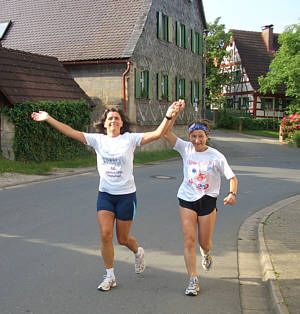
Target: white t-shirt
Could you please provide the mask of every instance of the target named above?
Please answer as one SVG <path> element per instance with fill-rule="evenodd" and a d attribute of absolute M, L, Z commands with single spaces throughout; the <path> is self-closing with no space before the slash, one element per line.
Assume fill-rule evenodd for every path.
<path fill-rule="evenodd" d="M 136 147 L 140 145 L 144 133 L 129 133 L 127 132 L 123 134 L 113 138 L 103 134 L 93 133 L 83 133 L 88 145 L 94 148 L 97 155 L 97 166 L 100 177 L 99 191 L 109 193 L 115 195 L 126 194 L 135 192 L 136 190 L 133 173 L 133 167 L 134 151 Z"/>
<path fill-rule="evenodd" d="M 183 160 L 183 169 L 184 179 L 178 191 L 177 197 L 190 202 L 195 201 L 201 198 L 205 195 L 216 197 L 219 195 L 221 180 L 221 175 L 223 175 L 229 180 L 235 176 L 231 168 L 230 168 L 224 155 L 215 149 L 210 147 L 203 152 L 196 152 L 192 143 L 183 140 L 178 137 L 174 149 L 179 152 Z"/>

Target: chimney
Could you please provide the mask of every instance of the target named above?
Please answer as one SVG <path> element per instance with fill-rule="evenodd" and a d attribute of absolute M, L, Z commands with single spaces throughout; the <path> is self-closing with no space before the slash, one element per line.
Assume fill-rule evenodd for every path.
<path fill-rule="evenodd" d="M 273 24 L 269 24 L 271 25 L 266 25 L 262 27 L 262 36 L 265 44 L 268 51 L 269 52 L 274 52 L 273 39 Z"/>

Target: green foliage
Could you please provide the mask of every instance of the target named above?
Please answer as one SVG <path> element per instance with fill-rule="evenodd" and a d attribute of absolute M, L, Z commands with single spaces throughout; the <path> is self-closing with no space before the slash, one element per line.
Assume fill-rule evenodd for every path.
<path fill-rule="evenodd" d="M 286 111 L 285 112 L 287 115 L 298 114 L 296 113 L 300 114 L 300 99 L 298 100 L 293 100 L 289 106 L 288 106 Z"/>
<path fill-rule="evenodd" d="M 230 32 L 225 32 L 225 24 L 219 24 L 220 17 L 215 19 L 214 23 L 208 24 L 208 35 L 206 41 L 206 86 L 207 104 L 214 104 L 221 103 L 225 99 L 220 99 L 221 95 L 221 89 L 223 85 L 232 85 L 232 80 L 231 76 L 229 72 L 224 72 L 220 71 L 220 66 L 225 56 L 229 54 L 226 49 L 230 42 L 231 34 Z"/>
<path fill-rule="evenodd" d="M 294 137 L 294 141 L 297 147 L 300 148 L 300 130 L 296 130 L 298 131 L 295 131 Z"/>
<path fill-rule="evenodd" d="M 84 131 L 86 127 L 90 122 L 90 117 L 91 109 L 84 99 L 80 101 L 66 102 L 45 102 L 35 103 L 27 102 L 23 104 L 18 104 L 11 108 L 4 108 L 0 111 L 8 116 L 10 121 L 15 125 L 14 151 L 16 160 L 23 161 L 33 161 L 37 162 L 53 160 L 72 159 L 84 156 L 87 152 L 86 147 L 81 143 L 67 137 L 56 130 L 44 122 L 36 122 L 31 119 L 31 112 L 43 110 L 46 111 L 54 118 L 66 124 L 79 131 Z"/>
<path fill-rule="evenodd" d="M 279 121 L 275 119 L 255 119 L 248 117 L 235 116 L 229 113 L 225 110 L 224 110 L 220 112 L 220 118 L 217 123 L 217 127 L 220 128 L 238 130 L 241 124 L 241 126 L 243 130 L 278 130 L 279 125 Z"/>
<path fill-rule="evenodd" d="M 295 97 L 293 98 L 300 99 L 300 70 L 300 24 L 290 25 L 279 37 L 278 40 L 280 44 L 280 47 L 270 65 L 270 70 L 265 77 L 259 77 L 260 91 L 263 93 L 267 93 L 269 92 L 276 93 L 276 90 L 279 85 L 284 84 L 286 88 L 286 96 Z"/>

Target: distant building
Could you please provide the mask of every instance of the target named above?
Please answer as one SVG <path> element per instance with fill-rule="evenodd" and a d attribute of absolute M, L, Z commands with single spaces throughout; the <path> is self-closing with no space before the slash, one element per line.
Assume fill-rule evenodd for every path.
<path fill-rule="evenodd" d="M 92 106 L 92 101 L 72 78 L 70 74 L 56 58 L 47 56 L 43 56 L 16 50 L 8 49 L 0 47 L 0 107 L 11 107 L 17 104 L 21 104 L 27 101 L 35 102 L 48 101 L 67 101 L 84 99 Z M 1 128 L 0 131 L 0 148 L 4 157 L 14 160 L 13 145 L 13 141 L 15 132 L 13 123 L 9 122 L 7 117 L 1 114 L 0 119 Z"/>
<path fill-rule="evenodd" d="M 231 30 L 232 34 L 232 40 L 230 44 L 227 48 L 230 54 L 228 58 L 223 61 L 222 70 L 231 72 L 235 81 L 234 85 L 228 86 L 224 86 L 223 91 L 223 95 L 227 98 L 223 108 L 231 108 L 248 112 L 255 118 L 283 118 L 285 110 L 290 101 L 285 95 L 285 88 L 281 85 L 275 94 L 268 94 L 264 95 L 259 92 L 259 87 L 258 80 L 259 76 L 265 76 L 269 70 L 269 66 L 274 56 L 274 53 L 279 49 L 278 38 L 279 34 L 273 34 L 273 25 L 268 25 L 263 27 L 262 32 L 257 32 L 238 30 Z"/>
<path fill-rule="evenodd" d="M 0 13 L 0 23 L 11 22 L 1 42 L 3 47 L 17 49 L 56 57 L 62 63 L 76 81 L 93 101 L 95 105 L 94 120 L 101 114 L 106 107 L 115 106 L 122 106 L 132 122 L 136 125 L 136 129 L 145 131 L 159 124 L 171 102 L 181 96 L 187 100 L 187 107 L 178 120 L 178 124 L 185 124 L 194 118 L 193 102 L 202 100 L 203 50 L 203 34 L 206 24 L 202 1 L 198 0 L 76 0 L 65 0 L 61 2 L 39 0 L 31 1 L 10 0 L 2 3 Z"/>

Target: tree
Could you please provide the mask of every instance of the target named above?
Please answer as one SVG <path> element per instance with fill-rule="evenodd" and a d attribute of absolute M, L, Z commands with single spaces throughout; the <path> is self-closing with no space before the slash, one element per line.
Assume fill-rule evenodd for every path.
<path fill-rule="evenodd" d="M 232 80 L 231 76 L 229 72 L 224 72 L 220 71 L 220 67 L 224 57 L 228 55 L 226 48 L 229 45 L 231 37 L 231 32 L 225 32 L 225 24 L 219 24 L 221 17 L 215 19 L 214 23 L 208 24 L 208 33 L 206 41 L 206 90 L 207 104 L 216 104 L 220 103 L 224 101 L 224 97 L 221 96 L 222 85 L 232 85 Z"/>
<path fill-rule="evenodd" d="M 279 35 L 278 39 L 280 46 L 279 50 L 275 53 L 275 57 L 270 64 L 269 71 L 265 77 L 259 77 L 260 90 L 262 93 L 266 93 L 270 92 L 275 93 L 278 86 L 284 84 L 286 88 L 285 96 L 296 98 L 292 105 L 297 107 L 300 113 L 300 65 L 300 24 L 295 24 L 286 28 L 286 29 L 283 33 Z"/>

